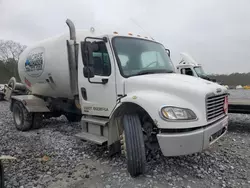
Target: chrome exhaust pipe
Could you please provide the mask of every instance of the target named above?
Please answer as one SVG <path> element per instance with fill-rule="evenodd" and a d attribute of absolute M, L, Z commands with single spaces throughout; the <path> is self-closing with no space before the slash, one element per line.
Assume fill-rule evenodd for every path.
<path fill-rule="evenodd" d="M 76 35 L 74 23 L 69 19 L 67 19 L 66 22 L 67 26 L 68 25 L 70 33 L 70 40 L 72 40 L 76 41 Z"/>

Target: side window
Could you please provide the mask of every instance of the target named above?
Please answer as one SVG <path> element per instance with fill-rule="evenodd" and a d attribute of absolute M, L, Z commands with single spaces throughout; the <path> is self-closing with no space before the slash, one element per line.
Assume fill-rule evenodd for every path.
<path fill-rule="evenodd" d="M 158 52 L 153 51 L 149 51 L 147 52 L 143 52 L 141 55 L 142 68 L 151 67 L 157 67 L 164 66 L 164 62 L 162 58 L 160 53 Z"/>
<path fill-rule="evenodd" d="M 185 74 L 188 75 L 193 76 L 193 72 L 191 68 L 182 68 L 181 70 L 181 74 Z"/>
<path fill-rule="evenodd" d="M 93 52 L 94 70 L 95 75 L 104 76 L 109 76 L 111 73 L 111 67 L 110 60 L 105 43 L 102 42 L 98 44 L 98 49 Z"/>

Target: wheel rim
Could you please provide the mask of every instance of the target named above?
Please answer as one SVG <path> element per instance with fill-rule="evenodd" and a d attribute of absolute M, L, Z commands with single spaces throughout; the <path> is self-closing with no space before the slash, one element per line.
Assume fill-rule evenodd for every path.
<path fill-rule="evenodd" d="M 14 115 L 15 121 L 17 125 L 21 125 L 22 121 L 22 113 L 20 109 L 19 108 L 15 108 L 15 112 Z"/>
<path fill-rule="evenodd" d="M 122 155 L 126 156 L 124 157 L 127 158 L 127 153 L 126 144 L 126 140 L 125 133 L 124 130 L 120 136 L 121 150 Z"/>

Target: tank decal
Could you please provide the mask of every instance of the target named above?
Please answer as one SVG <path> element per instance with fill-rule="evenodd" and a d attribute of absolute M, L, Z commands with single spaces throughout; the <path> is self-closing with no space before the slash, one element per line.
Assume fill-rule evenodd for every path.
<path fill-rule="evenodd" d="M 43 73 L 44 67 L 44 48 L 40 47 L 38 48 L 36 48 L 29 52 L 29 53 L 25 62 L 25 69 L 24 69 L 27 74 L 32 77 L 38 77 Z"/>

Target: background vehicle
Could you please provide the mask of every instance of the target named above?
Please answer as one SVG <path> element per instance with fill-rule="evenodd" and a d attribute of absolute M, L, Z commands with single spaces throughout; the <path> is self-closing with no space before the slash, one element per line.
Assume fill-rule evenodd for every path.
<path fill-rule="evenodd" d="M 212 78 L 209 77 L 204 71 L 200 63 L 199 65 L 189 54 L 185 53 L 181 53 L 181 60 L 178 66 L 176 66 L 177 70 L 180 74 L 183 74 L 198 77 L 214 82 L 216 82 L 216 80 Z"/>
<path fill-rule="evenodd" d="M 5 88 L 5 98 L 10 101 L 10 108 L 12 112 L 16 128 L 21 131 L 40 128 L 41 119 L 65 115 L 70 122 L 83 122 L 83 131 L 75 136 L 99 144 L 108 144 L 110 153 L 121 152 L 126 156 L 128 171 L 132 176 L 136 176 L 144 172 L 147 155 L 159 147 L 164 156 L 173 156 L 184 155 L 199 152 L 208 147 L 220 138 L 226 133 L 228 121 L 227 110 L 227 92 L 226 88 L 214 83 L 188 76 L 175 73 L 175 68 L 164 46 L 148 37 L 143 37 L 139 35 L 114 33 L 107 35 L 100 35 L 92 29 L 88 31 L 76 31 L 72 21 L 66 20 L 70 30 L 70 34 L 65 34 L 41 41 L 29 47 L 21 54 L 18 66 L 19 75 L 23 84 L 17 83 L 13 77 Z M 15 86 L 20 88 L 27 87 L 18 94 L 12 95 L 13 91 L 19 90 Z"/>

